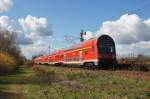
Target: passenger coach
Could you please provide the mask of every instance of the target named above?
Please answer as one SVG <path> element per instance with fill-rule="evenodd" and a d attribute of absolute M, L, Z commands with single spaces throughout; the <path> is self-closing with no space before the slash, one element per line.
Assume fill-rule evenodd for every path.
<path fill-rule="evenodd" d="M 108 68 L 109 67 L 115 66 L 116 62 L 116 53 L 114 40 L 109 36 L 107 35 L 102 35 L 102 36 L 90 39 L 82 43 L 72 46 L 71 47 L 59 50 L 54 53 L 47 56 L 37 57 L 39 58 L 34 59 L 34 63 L 39 64 L 48 64 L 65 65 L 75 65 L 95 67 L 94 66 L 101 68 L 100 67 Z"/>

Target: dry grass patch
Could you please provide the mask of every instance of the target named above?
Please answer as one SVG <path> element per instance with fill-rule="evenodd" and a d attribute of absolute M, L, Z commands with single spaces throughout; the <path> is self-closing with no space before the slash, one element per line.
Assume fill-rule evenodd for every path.
<path fill-rule="evenodd" d="M 15 65 L 17 65 L 15 60 L 14 57 L 13 57 L 7 53 L 1 52 L 0 53 L 0 73 L 10 72 L 16 69 L 17 66 Z"/>

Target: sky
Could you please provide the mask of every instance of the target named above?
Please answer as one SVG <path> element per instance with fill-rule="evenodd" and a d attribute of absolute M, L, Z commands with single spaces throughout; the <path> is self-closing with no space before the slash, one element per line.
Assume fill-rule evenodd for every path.
<path fill-rule="evenodd" d="M 17 36 L 17 43 L 20 47 L 23 55 L 24 55 L 28 58 L 30 58 L 34 55 L 41 53 L 48 53 L 48 47 L 51 46 L 51 50 L 63 48 L 67 46 L 72 45 L 64 40 L 64 35 L 78 37 L 79 37 L 80 32 L 82 28 L 88 34 L 84 36 L 85 40 L 86 40 L 95 36 L 99 36 L 104 34 L 108 34 L 115 40 L 116 44 L 117 54 L 122 55 L 127 55 L 131 53 L 140 54 L 138 53 L 150 54 L 150 12 L 149 14 L 150 8 L 150 0 L 0 0 L 0 31 L 8 31 L 15 32 Z"/>

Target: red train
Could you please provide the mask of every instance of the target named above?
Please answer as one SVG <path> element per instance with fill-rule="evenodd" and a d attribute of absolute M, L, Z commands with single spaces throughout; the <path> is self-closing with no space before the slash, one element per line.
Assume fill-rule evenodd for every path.
<path fill-rule="evenodd" d="M 107 68 L 111 66 L 115 66 L 116 62 L 116 53 L 114 40 L 109 36 L 107 35 L 101 35 L 103 36 L 93 38 L 86 41 L 77 45 L 75 45 L 65 49 L 61 49 L 52 54 L 45 56 L 39 57 L 34 59 L 33 62 L 36 64 L 48 64 L 65 65 L 76 65 L 92 67 L 96 66 L 97 67 L 103 67 Z"/>

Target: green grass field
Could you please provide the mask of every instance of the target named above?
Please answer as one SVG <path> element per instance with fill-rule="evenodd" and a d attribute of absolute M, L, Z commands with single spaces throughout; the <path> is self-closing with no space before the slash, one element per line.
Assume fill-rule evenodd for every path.
<path fill-rule="evenodd" d="M 32 68 L 22 67 L 18 70 L 15 73 L 11 74 L 0 75 L 0 99 L 150 99 L 150 72 L 145 72 L 117 71 L 97 70 L 95 71 L 76 68 L 56 67 L 44 66 L 44 69 L 49 73 L 47 74 L 49 75 L 40 77 L 36 75 Z"/>

